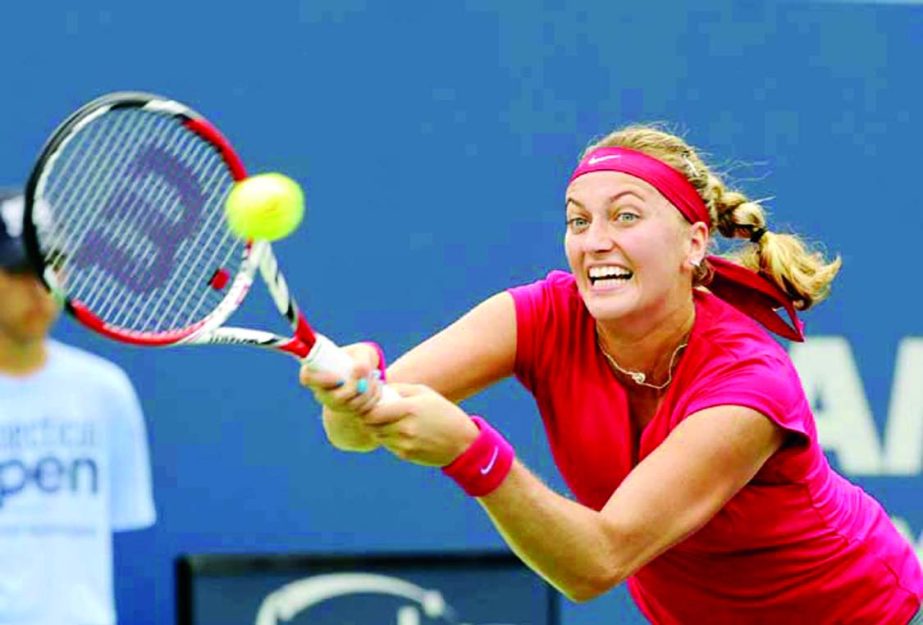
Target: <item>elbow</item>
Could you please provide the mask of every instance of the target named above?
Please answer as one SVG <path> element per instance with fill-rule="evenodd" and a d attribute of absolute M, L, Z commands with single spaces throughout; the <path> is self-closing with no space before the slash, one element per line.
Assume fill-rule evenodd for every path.
<path fill-rule="evenodd" d="M 566 598 L 573 603 L 586 603 L 604 594 L 604 592 L 600 592 L 585 586 L 584 588 L 563 590 L 562 591 Z"/>
<path fill-rule="evenodd" d="M 557 588 L 566 598 L 575 603 L 584 603 L 595 599 L 607 593 L 624 582 L 638 571 L 649 559 L 644 556 L 648 544 L 643 530 L 610 520 L 600 519 L 601 531 L 595 540 L 585 545 L 578 556 L 575 552 L 569 560 L 568 573 L 558 578 Z"/>
<path fill-rule="evenodd" d="M 559 589 L 569 601 L 576 603 L 585 603 L 595 599 L 605 594 L 623 582 L 627 577 L 618 571 L 610 569 L 604 569 L 594 573 L 588 572 L 579 579 L 568 585 Z"/>
<path fill-rule="evenodd" d="M 624 582 L 641 568 L 646 560 L 642 558 L 641 547 L 645 544 L 643 534 L 631 531 L 627 528 L 608 522 L 605 528 L 604 536 L 594 543 L 594 548 L 586 552 L 589 557 L 582 558 L 575 576 L 571 578 L 567 588 L 560 588 L 561 592 L 572 602 L 583 603 L 593 600 L 607 593 Z"/>

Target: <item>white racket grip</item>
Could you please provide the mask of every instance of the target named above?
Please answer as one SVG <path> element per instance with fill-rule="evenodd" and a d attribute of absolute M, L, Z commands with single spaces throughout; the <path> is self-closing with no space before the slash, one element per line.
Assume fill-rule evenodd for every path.
<path fill-rule="evenodd" d="M 330 339 L 320 334 L 315 334 L 316 342 L 302 362 L 311 368 L 316 370 L 335 373 L 345 379 L 351 378 L 354 363 L 353 359 Z M 399 398 L 399 394 L 393 389 L 383 383 L 381 401 L 391 401 Z"/>

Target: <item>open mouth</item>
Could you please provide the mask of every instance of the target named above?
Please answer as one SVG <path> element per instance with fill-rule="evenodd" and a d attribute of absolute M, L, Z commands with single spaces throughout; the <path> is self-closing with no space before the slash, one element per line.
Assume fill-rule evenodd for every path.
<path fill-rule="evenodd" d="M 591 267 L 588 272 L 588 276 L 591 286 L 598 287 L 617 286 L 625 283 L 633 277 L 633 272 L 623 267 L 614 265 L 600 266 Z"/>

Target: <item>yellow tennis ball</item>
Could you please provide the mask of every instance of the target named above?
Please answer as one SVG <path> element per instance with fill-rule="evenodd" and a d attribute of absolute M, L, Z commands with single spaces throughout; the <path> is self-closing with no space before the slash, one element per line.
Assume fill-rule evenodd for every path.
<path fill-rule="evenodd" d="M 304 212 L 304 194 L 297 182 L 279 173 L 266 173 L 249 177 L 235 184 L 228 196 L 225 207 L 228 226 L 233 233 L 243 239 L 275 241 L 291 234 L 301 222 Z"/>

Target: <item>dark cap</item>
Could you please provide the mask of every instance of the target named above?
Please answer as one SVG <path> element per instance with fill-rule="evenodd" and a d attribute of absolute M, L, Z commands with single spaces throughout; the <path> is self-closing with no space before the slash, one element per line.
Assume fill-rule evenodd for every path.
<path fill-rule="evenodd" d="M 7 188 L 0 188 L 0 268 L 13 271 L 27 270 L 30 266 L 22 238 L 24 205 L 24 197 L 19 190 Z"/>

